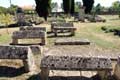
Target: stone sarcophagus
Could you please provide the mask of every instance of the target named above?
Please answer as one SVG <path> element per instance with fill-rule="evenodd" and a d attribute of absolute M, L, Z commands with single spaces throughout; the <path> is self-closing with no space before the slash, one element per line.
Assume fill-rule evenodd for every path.
<path fill-rule="evenodd" d="M 18 39 L 41 39 L 41 44 L 45 45 L 46 43 L 46 32 L 42 31 L 28 30 L 22 30 L 24 31 L 19 31 L 13 32 L 12 39 L 12 43 L 10 44 L 18 44 Z"/>
<path fill-rule="evenodd" d="M 100 70 L 107 70 L 112 69 L 111 64 L 111 60 L 106 58 L 96 58 L 92 57 L 94 58 L 90 57 L 88 57 L 84 58 L 86 57 L 72 56 L 46 56 L 42 59 L 41 64 L 42 64 L 41 67 L 47 67 L 48 69 L 59 70 L 76 70 L 87 71 L 91 70 L 90 71 L 94 70 L 92 71 L 97 70 L 99 71 Z"/>
<path fill-rule="evenodd" d="M 27 59 L 28 52 L 28 48 L 26 47 L 22 47 L 18 46 L 14 47 L 16 46 L 0 46 L 0 59 Z"/>
<path fill-rule="evenodd" d="M 0 59 L 9 59 L 13 60 L 18 59 L 23 61 L 23 64 L 25 68 L 26 72 L 33 71 L 36 69 L 37 69 L 37 67 L 35 63 L 36 61 L 35 60 L 35 56 L 39 54 L 41 54 L 41 47 L 39 46 L 28 46 L 30 47 L 26 46 L 15 46 L 7 45 L 9 46 L 4 45 L 0 45 Z"/>
<path fill-rule="evenodd" d="M 46 51 L 41 59 L 41 74 L 42 80 L 47 80 L 49 75 L 49 70 L 65 70 L 74 71 L 72 70 L 77 71 L 97 71 L 99 76 L 100 76 L 102 80 L 103 80 L 109 76 L 111 75 L 112 67 L 111 61 L 110 58 L 108 58 L 103 56 L 99 57 L 101 56 L 86 56 L 82 55 L 82 54 L 79 49 L 79 51 L 75 51 L 77 50 L 73 48 L 72 51 L 72 53 L 70 49 L 60 46 L 62 47 L 58 48 L 60 47 L 51 48 L 47 51 Z M 84 54 L 86 54 L 85 52 Z"/>
<path fill-rule="evenodd" d="M 44 27 L 29 27 L 23 28 L 25 27 L 19 29 L 22 30 L 30 30 L 34 31 L 32 30 L 39 31 L 45 31 L 46 33 L 46 28 Z"/>
<path fill-rule="evenodd" d="M 58 33 L 70 32 L 72 34 L 70 35 L 75 35 L 75 31 L 76 29 L 73 24 L 74 23 L 66 23 L 62 22 L 64 23 L 52 23 L 51 26 L 51 30 L 55 35 L 56 37 Z"/>

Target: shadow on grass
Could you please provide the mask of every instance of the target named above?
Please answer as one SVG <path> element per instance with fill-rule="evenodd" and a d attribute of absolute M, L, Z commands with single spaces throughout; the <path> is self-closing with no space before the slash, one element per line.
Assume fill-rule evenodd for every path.
<path fill-rule="evenodd" d="M 116 35 L 120 37 L 120 29 L 109 29 L 105 27 L 101 27 L 101 28 L 105 33 L 109 33 L 113 32 L 115 36 Z"/>
<path fill-rule="evenodd" d="M 24 73 L 25 73 L 25 71 L 24 67 L 17 68 L 4 66 L 0 66 L 0 77 L 13 77 L 18 76 Z"/>
<path fill-rule="evenodd" d="M 47 80 L 101 80 L 101 78 L 97 75 L 91 77 L 90 78 L 82 76 L 70 76 L 66 77 L 68 76 L 64 77 L 62 76 L 57 76 L 49 77 L 49 79 Z M 41 74 L 38 74 L 36 75 L 31 76 L 29 79 L 26 80 L 41 80 L 40 75 Z M 110 78 L 109 76 L 107 80 L 117 80 L 114 76 L 110 76 Z"/>

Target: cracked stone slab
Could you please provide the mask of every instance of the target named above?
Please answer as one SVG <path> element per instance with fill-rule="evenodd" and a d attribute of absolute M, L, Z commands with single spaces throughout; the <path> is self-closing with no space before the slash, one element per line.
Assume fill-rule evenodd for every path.
<path fill-rule="evenodd" d="M 25 47 L 17 46 L 6 46 L 0 45 L 0 59 L 27 59 L 28 49 L 28 47 L 27 47 L 23 46 Z"/>
<path fill-rule="evenodd" d="M 61 48 L 55 47 L 55 48 L 51 48 L 45 51 L 41 60 L 41 67 L 47 68 L 51 70 L 81 70 L 83 71 L 92 70 L 90 71 L 94 70 L 92 71 L 96 70 L 94 71 L 99 70 L 112 70 L 112 67 L 110 58 L 108 58 L 107 56 L 103 56 L 89 55 L 92 53 L 90 53 L 86 50 L 85 49 L 81 50 L 80 49 L 79 47 L 79 51 L 75 51 L 77 50 L 74 48 L 72 48 L 72 51 L 71 53 L 71 49 L 70 49 L 66 47 L 68 49 L 63 48 L 59 47 Z"/>
<path fill-rule="evenodd" d="M 12 38 L 18 39 L 31 38 L 44 38 L 45 36 L 45 32 L 43 31 L 33 31 L 29 30 L 31 31 L 27 30 L 29 31 L 17 31 L 13 32 Z"/>
<path fill-rule="evenodd" d="M 90 43 L 91 42 L 87 39 L 74 38 L 59 38 L 61 39 L 56 39 L 55 44 L 56 45 L 89 45 Z"/>

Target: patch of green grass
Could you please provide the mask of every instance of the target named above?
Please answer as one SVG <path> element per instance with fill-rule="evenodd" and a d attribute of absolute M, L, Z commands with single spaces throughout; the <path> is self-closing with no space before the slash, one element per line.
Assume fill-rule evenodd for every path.
<path fill-rule="evenodd" d="M 91 34 L 83 34 L 85 33 L 81 34 L 83 33 L 78 33 L 76 37 L 78 37 L 88 39 L 93 43 L 100 47 L 108 49 L 115 49 L 119 47 L 113 43 L 100 38 Z"/>
<path fill-rule="evenodd" d="M 2 34 L 0 37 L 0 43 L 5 44 L 3 43 L 8 43 L 10 41 L 11 37 L 10 35 L 6 34 Z"/>

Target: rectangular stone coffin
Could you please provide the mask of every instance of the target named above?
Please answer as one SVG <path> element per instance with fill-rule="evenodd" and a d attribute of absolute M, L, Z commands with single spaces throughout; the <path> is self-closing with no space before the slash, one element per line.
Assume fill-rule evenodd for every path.
<path fill-rule="evenodd" d="M 25 27 L 27 28 L 22 28 L 19 30 L 32 30 L 41 31 L 45 31 L 46 33 L 46 28 L 44 27 Z"/>
<path fill-rule="evenodd" d="M 44 38 L 45 36 L 45 32 L 41 31 L 33 31 L 29 30 L 31 31 L 27 30 L 29 31 L 19 31 L 13 32 L 13 34 L 12 38 L 17 39 L 23 39 L 36 38 Z"/>
<path fill-rule="evenodd" d="M 28 47 L 12 46 L 1 46 L 0 44 L 0 59 L 27 59 L 28 51 Z"/>
<path fill-rule="evenodd" d="M 77 38 L 79 39 L 75 38 L 77 39 L 71 38 L 63 38 L 65 39 L 61 38 L 63 39 L 58 39 L 55 41 L 55 45 L 86 45 L 90 44 L 90 41 L 87 39 L 81 39 Z"/>
<path fill-rule="evenodd" d="M 39 44 L 45 45 L 46 43 L 46 32 L 45 31 L 41 31 L 29 30 L 22 30 L 24 31 L 19 31 L 13 32 L 12 39 L 12 44 L 11 42 L 12 46 L 14 44 L 18 44 L 18 39 L 41 39 L 41 43 Z"/>
<path fill-rule="evenodd" d="M 56 56 L 48 55 L 44 57 L 43 58 L 41 62 L 41 68 L 47 68 L 51 70 L 75 70 L 88 71 L 88 70 L 92 71 L 107 70 L 112 70 L 111 60 L 106 58 L 102 58 L 90 57 L 86 57 L 72 56 Z"/>

